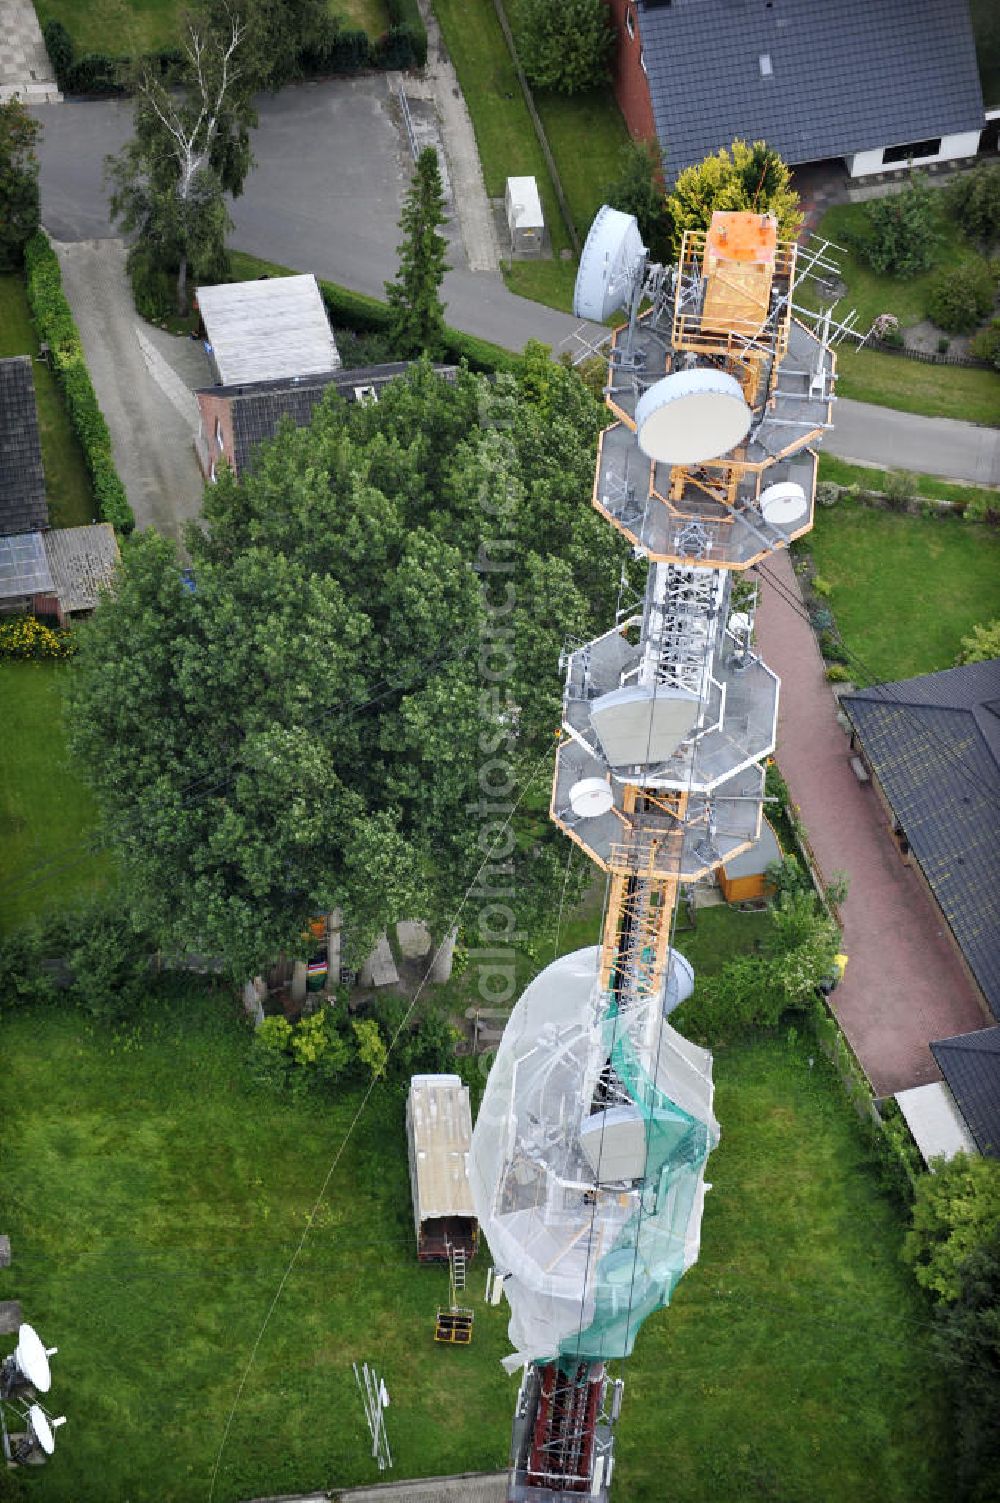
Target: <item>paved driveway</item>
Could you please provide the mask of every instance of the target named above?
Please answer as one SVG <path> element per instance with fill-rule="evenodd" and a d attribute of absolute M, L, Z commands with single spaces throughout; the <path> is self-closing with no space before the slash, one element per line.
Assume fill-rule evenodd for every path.
<path fill-rule="evenodd" d="M 211 382 L 208 364 L 199 347 L 189 340 L 177 339 L 147 325 L 135 313 L 126 274 L 124 245 L 119 240 L 90 240 L 67 244 L 54 242 L 62 270 L 64 288 L 76 320 L 100 406 L 111 430 L 115 461 L 139 527 L 150 526 L 179 541 L 184 521 L 200 513 L 203 484 L 193 448 L 199 413 L 190 388 Z"/>
<path fill-rule="evenodd" d="M 831 999 L 841 1025 L 879 1097 L 940 1078 L 928 1042 L 984 1027 L 986 1021 L 938 914 L 912 869 L 903 863 L 889 835 L 882 810 L 871 785 L 860 786 L 850 769 L 848 737 L 836 721 L 835 704 L 811 626 L 765 579 L 756 621 L 761 656 L 781 677 L 777 758 L 794 800 L 798 804 L 821 870 L 827 880 L 835 870 L 847 871 L 851 887 L 842 911 L 845 950 L 849 957 L 845 978 Z M 788 553 L 774 555 L 765 567 L 802 603 Z"/>

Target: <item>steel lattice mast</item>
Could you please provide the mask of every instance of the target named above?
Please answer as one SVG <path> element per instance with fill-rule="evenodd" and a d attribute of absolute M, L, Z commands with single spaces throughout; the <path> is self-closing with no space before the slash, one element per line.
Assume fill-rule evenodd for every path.
<path fill-rule="evenodd" d="M 691 992 L 694 974 L 669 944 L 679 889 L 751 846 L 760 834 L 765 760 L 775 745 L 779 681 L 752 649 L 754 590 L 744 585 L 734 600 L 734 579 L 812 526 L 817 460 L 810 446 L 830 423 L 834 358 L 825 340 L 792 316 L 797 247 L 778 240 L 773 218 L 750 213 L 716 213 L 708 232 L 686 234 L 676 269 L 648 266 L 634 219 L 604 207 L 594 222 L 581 261 L 575 311 L 600 320 L 626 305 L 631 317 L 613 336 L 605 400 L 617 420 L 601 435 L 592 503 L 649 563 L 644 595 L 623 605 L 610 632 L 568 654 L 551 817 L 609 877 L 601 947 L 562 957 L 538 976 L 516 1005 L 491 1071 L 474 1135 L 470 1171 L 478 1213 L 511 1302 L 512 1370 L 524 1366 L 513 1431 L 510 1503 L 580 1494 L 607 1499 L 622 1384 L 608 1381 L 605 1363 L 629 1355 L 641 1321 L 668 1302 L 677 1281 L 698 1255 L 707 1157 L 719 1136 L 712 1110 L 711 1056 L 678 1035 L 665 1018 Z"/>

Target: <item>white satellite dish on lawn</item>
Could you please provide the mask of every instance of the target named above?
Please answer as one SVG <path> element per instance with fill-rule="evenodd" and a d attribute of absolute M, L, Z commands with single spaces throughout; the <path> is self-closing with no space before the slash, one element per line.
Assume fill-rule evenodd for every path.
<path fill-rule="evenodd" d="M 642 395 L 636 406 L 636 424 L 639 447 L 653 461 L 671 464 L 692 464 L 726 454 L 746 436 L 752 420 L 752 413 L 735 378 L 715 368 L 702 367 L 675 372 L 659 380 Z"/>
<path fill-rule="evenodd" d="M 23 1323 L 19 1328 L 18 1343 L 13 1354 L 6 1359 L 0 1372 L 0 1394 L 7 1397 L 19 1387 L 30 1386 L 40 1393 L 47 1393 L 51 1386 L 51 1375 L 49 1357 L 57 1352 L 57 1347 L 46 1348 L 31 1324 Z"/>
<path fill-rule="evenodd" d="M 614 795 L 608 780 L 598 777 L 588 777 L 580 780 L 573 784 L 569 792 L 569 801 L 574 814 L 582 818 L 593 818 L 609 813 L 614 804 Z"/>
<path fill-rule="evenodd" d="M 54 1453 L 55 1445 L 54 1430 L 66 1422 L 66 1416 L 51 1419 L 39 1405 L 31 1405 L 27 1412 L 28 1437 L 45 1455 L 50 1456 Z"/>
<path fill-rule="evenodd" d="M 582 252 L 575 285 L 573 308 L 575 316 L 602 323 L 616 310 L 628 305 L 643 274 L 646 251 L 635 217 L 603 205 L 593 221 Z"/>
<path fill-rule="evenodd" d="M 807 510 L 806 494 L 804 488 L 796 482 L 786 481 L 771 484 L 760 495 L 760 508 L 765 521 L 775 526 L 787 526 L 804 517 Z"/>

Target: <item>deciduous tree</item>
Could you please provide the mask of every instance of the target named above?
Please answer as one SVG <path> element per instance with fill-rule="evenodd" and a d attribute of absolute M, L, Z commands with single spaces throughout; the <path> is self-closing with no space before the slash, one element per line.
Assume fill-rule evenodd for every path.
<path fill-rule="evenodd" d="M 803 218 L 798 195 L 792 187 L 789 169 L 775 150 L 762 141 L 751 143 L 736 139 L 729 149 L 725 148 L 680 172 L 667 202 L 674 254 L 679 251 L 685 230 L 707 230 L 714 211 L 750 211 L 775 214 L 780 239 L 794 239 L 800 230 Z"/>
<path fill-rule="evenodd" d="M 904 1258 L 912 1268 L 918 1283 L 947 1304 L 959 1298 L 962 1286 L 961 1270 L 963 1262 L 985 1242 L 1000 1239 L 1000 1162 L 960 1152 L 918 1182 L 911 1227 L 904 1242 Z"/>
<path fill-rule="evenodd" d="M 621 151 L 619 176 L 604 189 L 604 199 L 611 207 L 635 216 L 644 241 L 653 259 L 662 262 L 671 257 L 670 226 L 663 176 L 663 156 L 657 144 L 650 141 L 630 141 Z"/>
<path fill-rule="evenodd" d="M 41 128 L 18 99 L 13 98 L 5 103 L 0 103 L 0 269 L 20 268 L 24 246 L 39 226 L 38 164 L 34 146 Z"/>
<path fill-rule="evenodd" d="M 238 197 L 252 162 L 248 133 L 257 120 L 250 99 L 251 74 L 242 61 L 247 26 L 226 6 L 217 22 L 199 16 L 188 21 L 183 43 L 185 63 L 179 87 L 169 90 L 147 69 L 136 82 L 135 135 L 119 154 L 106 160 L 112 216 L 125 232 L 134 234 L 155 268 L 176 275 L 178 313 L 187 312 L 189 275 L 216 280 L 225 274 L 225 236 L 231 224 L 225 202 L 226 193 Z"/>
<path fill-rule="evenodd" d="M 518 30 L 518 52 L 525 74 L 534 86 L 569 95 L 600 86 L 607 78 L 609 59 L 614 36 L 609 9 L 604 0 L 519 0 L 517 8 Z"/>

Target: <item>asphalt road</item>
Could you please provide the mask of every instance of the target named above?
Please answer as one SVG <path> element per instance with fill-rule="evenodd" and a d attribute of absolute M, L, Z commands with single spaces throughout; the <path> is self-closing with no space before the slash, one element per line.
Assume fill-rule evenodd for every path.
<path fill-rule="evenodd" d="M 410 176 L 410 158 L 390 100 L 390 82 L 382 75 L 301 85 L 258 100 L 260 124 L 253 141 L 257 164 L 242 196 L 232 205 L 233 245 L 265 258 L 324 277 L 361 292 L 382 296 L 384 282 L 395 274 L 399 208 Z M 112 236 L 101 172 L 105 154 L 118 150 L 130 133 L 131 103 L 114 101 L 39 106 L 32 111 L 45 127 L 39 147 L 43 223 L 61 241 Z M 834 407 L 835 426 L 824 447 L 841 458 L 1000 486 L 1000 430 L 948 420 L 936 420 L 844 400 Z M 446 277 L 443 292 L 451 325 L 517 351 L 533 336 L 555 347 L 576 347 L 573 335 L 580 326 L 573 318 L 510 294 L 498 273 L 467 271 L 460 238 L 452 231 L 449 248 L 454 268 Z"/>

